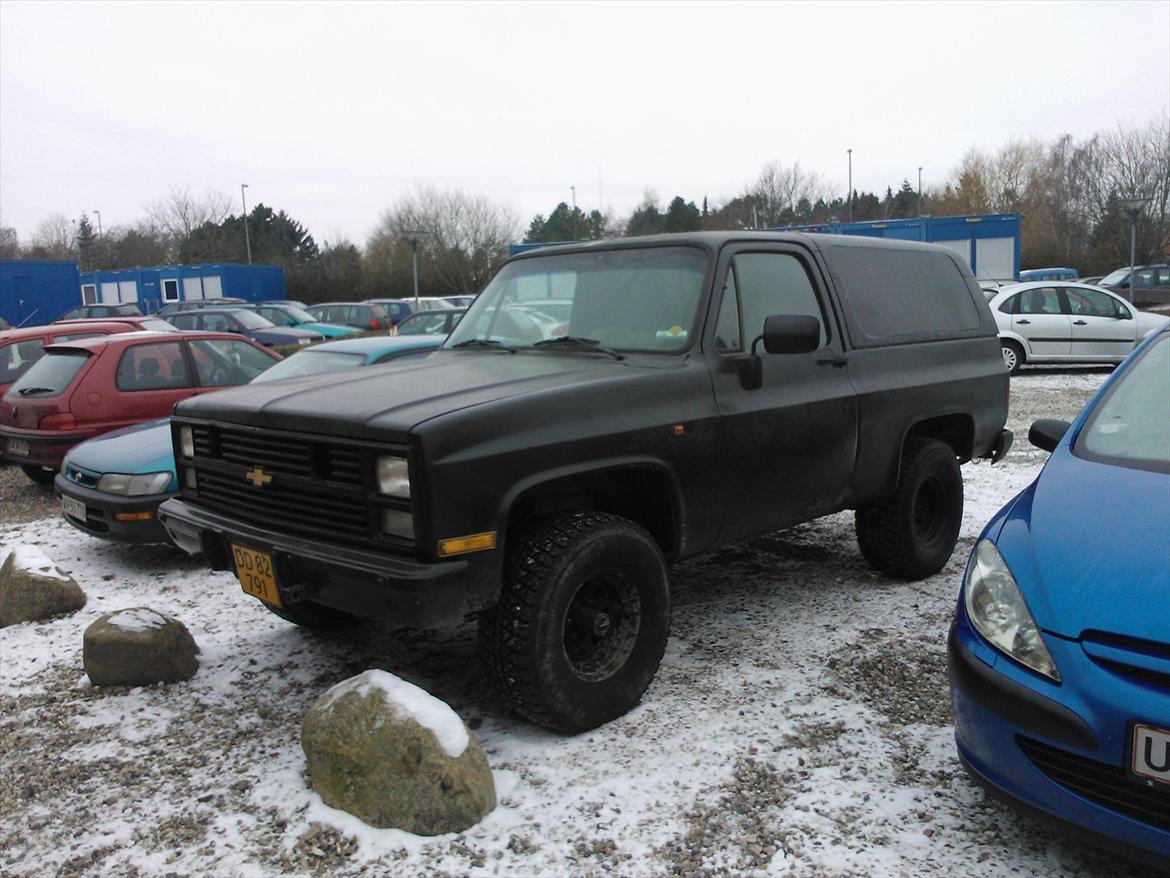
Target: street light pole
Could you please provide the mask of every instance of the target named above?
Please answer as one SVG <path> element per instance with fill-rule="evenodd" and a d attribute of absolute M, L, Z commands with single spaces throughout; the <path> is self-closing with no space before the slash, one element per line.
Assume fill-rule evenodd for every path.
<path fill-rule="evenodd" d="M 419 310 L 419 283 L 418 260 L 417 254 L 419 237 L 424 233 L 420 230 L 406 230 L 401 233 L 402 240 L 408 242 L 411 247 L 413 279 L 414 303 L 415 311 Z"/>
<path fill-rule="evenodd" d="M 96 209 L 92 212 L 96 215 L 98 223 L 99 239 L 99 245 L 102 255 L 102 262 L 104 263 L 105 259 L 104 258 L 105 254 L 104 247 L 104 238 L 102 228 L 101 211 Z"/>
<path fill-rule="evenodd" d="M 1138 219 L 1145 206 L 1149 203 L 1149 199 L 1138 197 L 1122 198 L 1119 202 L 1130 218 L 1131 225 L 1130 270 L 1128 284 L 1128 301 L 1134 305 L 1135 270 L 1136 242 L 1136 230 Z"/>
<path fill-rule="evenodd" d="M 853 191 L 852 182 L 852 148 L 847 149 L 848 161 L 848 221 L 853 222 L 853 202 L 852 195 Z"/>
<path fill-rule="evenodd" d="M 922 214 L 922 166 L 918 166 L 918 189 L 917 196 L 918 208 L 917 212 L 920 217 Z"/>
<path fill-rule="evenodd" d="M 245 192 L 246 188 L 248 188 L 248 184 L 241 183 L 241 199 L 242 203 L 247 259 L 248 264 L 252 264 L 252 257 L 250 245 L 250 238 L 248 226 Z"/>

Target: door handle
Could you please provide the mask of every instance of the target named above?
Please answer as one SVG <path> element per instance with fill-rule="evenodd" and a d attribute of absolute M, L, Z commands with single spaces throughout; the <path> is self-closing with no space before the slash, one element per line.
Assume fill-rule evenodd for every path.
<path fill-rule="evenodd" d="M 1025 319 L 1021 319 L 1016 322 L 1020 325 L 1030 325 L 1031 321 Z"/>
<path fill-rule="evenodd" d="M 1082 326 L 1087 325 L 1087 321 L 1081 320 L 1077 320 L 1076 322 L 1075 320 L 1073 325 Z"/>
<path fill-rule="evenodd" d="M 816 362 L 819 365 L 830 365 L 837 368 L 847 365 L 847 358 L 843 353 L 831 356 L 817 359 Z"/>

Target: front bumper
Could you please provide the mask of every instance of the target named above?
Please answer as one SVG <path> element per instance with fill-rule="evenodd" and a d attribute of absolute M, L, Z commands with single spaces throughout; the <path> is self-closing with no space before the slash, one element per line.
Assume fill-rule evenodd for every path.
<path fill-rule="evenodd" d="M 960 607 L 948 638 L 948 665 L 958 753 L 966 769 L 979 784 L 1018 809 L 1074 833 L 1076 838 L 1117 850 L 1127 856 L 1170 869 L 1170 825 L 1149 814 L 1170 813 L 1170 790 L 1149 787 L 1126 773 L 1132 720 L 1165 724 L 1165 718 L 1143 716 L 1156 702 L 1146 684 L 1122 679 L 1092 663 L 1076 642 L 1048 642 L 1065 682 L 1058 686 L 1029 681 L 1030 675 L 989 648 L 971 628 Z M 1093 798 L 1059 781 L 1033 755 L 1039 750 L 1056 753 L 1071 764 L 1090 765 L 1103 784 Z"/>
<path fill-rule="evenodd" d="M 386 554 L 316 542 L 250 526 L 173 497 L 159 508 L 159 517 L 175 544 L 189 553 L 202 552 L 213 570 L 233 570 L 231 544 L 236 544 L 271 554 L 282 603 L 289 604 L 307 601 L 363 617 L 387 621 L 407 627 L 426 628 L 454 622 L 495 604 L 499 594 L 499 570 L 495 551 L 477 553 L 454 560 L 428 563 Z"/>
<path fill-rule="evenodd" d="M 49 432 L 3 428 L 0 432 L 0 456 L 12 462 L 28 466 L 39 466 L 58 469 L 69 450 L 78 444 L 96 435 L 91 432 Z M 26 444 L 28 454 L 14 453 L 11 449 L 13 442 Z"/>
<path fill-rule="evenodd" d="M 151 495 L 123 496 L 95 490 L 69 481 L 62 473 L 58 473 L 53 483 L 57 496 L 68 496 L 84 504 L 86 508 L 86 517 L 82 520 L 66 513 L 64 517 L 70 524 L 93 536 L 123 542 L 139 544 L 170 543 L 170 536 L 157 517 L 157 511 L 160 504 L 174 495 L 169 493 Z M 118 514 L 151 514 L 148 520 L 123 521 L 118 519 Z"/>

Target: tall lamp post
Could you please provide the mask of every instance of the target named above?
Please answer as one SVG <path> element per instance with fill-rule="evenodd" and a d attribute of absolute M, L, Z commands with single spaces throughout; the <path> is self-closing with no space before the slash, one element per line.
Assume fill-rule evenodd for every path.
<path fill-rule="evenodd" d="M 1134 301 L 1135 271 L 1136 229 L 1139 217 L 1145 206 L 1149 203 L 1149 199 L 1138 197 L 1122 198 L 1119 202 L 1130 218 L 1131 224 L 1130 271 L 1128 285 L 1128 299 L 1132 305 Z"/>
<path fill-rule="evenodd" d="M 848 162 L 848 221 L 853 222 L 853 205 L 852 194 L 853 190 L 852 183 L 852 148 L 847 148 Z"/>
<path fill-rule="evenodd" d="M 241 183 L 241 197 L 243 212 L 243 217 L 247 259 L 248 264 L 252 264 L 252 257 L 251 253 L 246 204 L 245 191 L 249 184 Z"/>
<path fill-rule="evenodd" d="M 917 205 L 917 212 L 920 217 L 922 214 L 922 175 L 923 167 L 918 165 L 918 176 Z"/>
<path fill-rule="evenodd" d="M 400 233 L 402 240 L 408 242 L 411 246 L 415 310 L 418 311 L 419 301 L 418 257 L 417 255 L 419 238 L 425 233 L 420 230 L 406 230 Z"/>
<path fill-rule="evenodd" d="M 102 229 L 101 211 L 96 209 L 92 211 L 97 217 L 99 236 L 99 247 L 102 253 L 102 262 L 104 263 L 105 259 L 104 240 Z"/>

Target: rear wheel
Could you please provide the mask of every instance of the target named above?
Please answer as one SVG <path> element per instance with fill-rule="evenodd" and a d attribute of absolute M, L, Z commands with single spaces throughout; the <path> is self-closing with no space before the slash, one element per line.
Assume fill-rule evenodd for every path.
<path fill-rule="evenodd" d="M 1007 340 L 1001 340 L 1001 352 L 1005 366 L 1010 374 L 1017 374 L 1024 362 L 1025 358 L 1022 348 L 1015 342 Z"/>
<path fill-rule="evenodd" d="M 658 669 L 669 632 L 670 600 L 666 565 L 658 546 L 642 527 L 607 512 L 562 513 L 539 521 L 518 536 L 507 554 L 505 579 L 499 605 L 481 615 L 479 626 L 481 654 L 508 708 L 534 722 L 559 733 L 586 731 L 624 714 L 638 702 Z"/>
<path fill-rule="evenodd" d="M 21 469 L 30 480 L 41 485 L 52 485 L 56 474 L 55 470 L 33 465 L 21 465 Z"/>
<path fill-rule="evenodd" d="M 963 481 L 953 448 L 940 440 L 917 438 L 908 440 L 903 453 L 899 481 L 894 494 L 856 509 L 855 522 L 859 548 L 869 564 L 889 574 L 909 579 L 921 579 L 938 572 L 950 558 L 957 540 L 963 509 Z"/>

